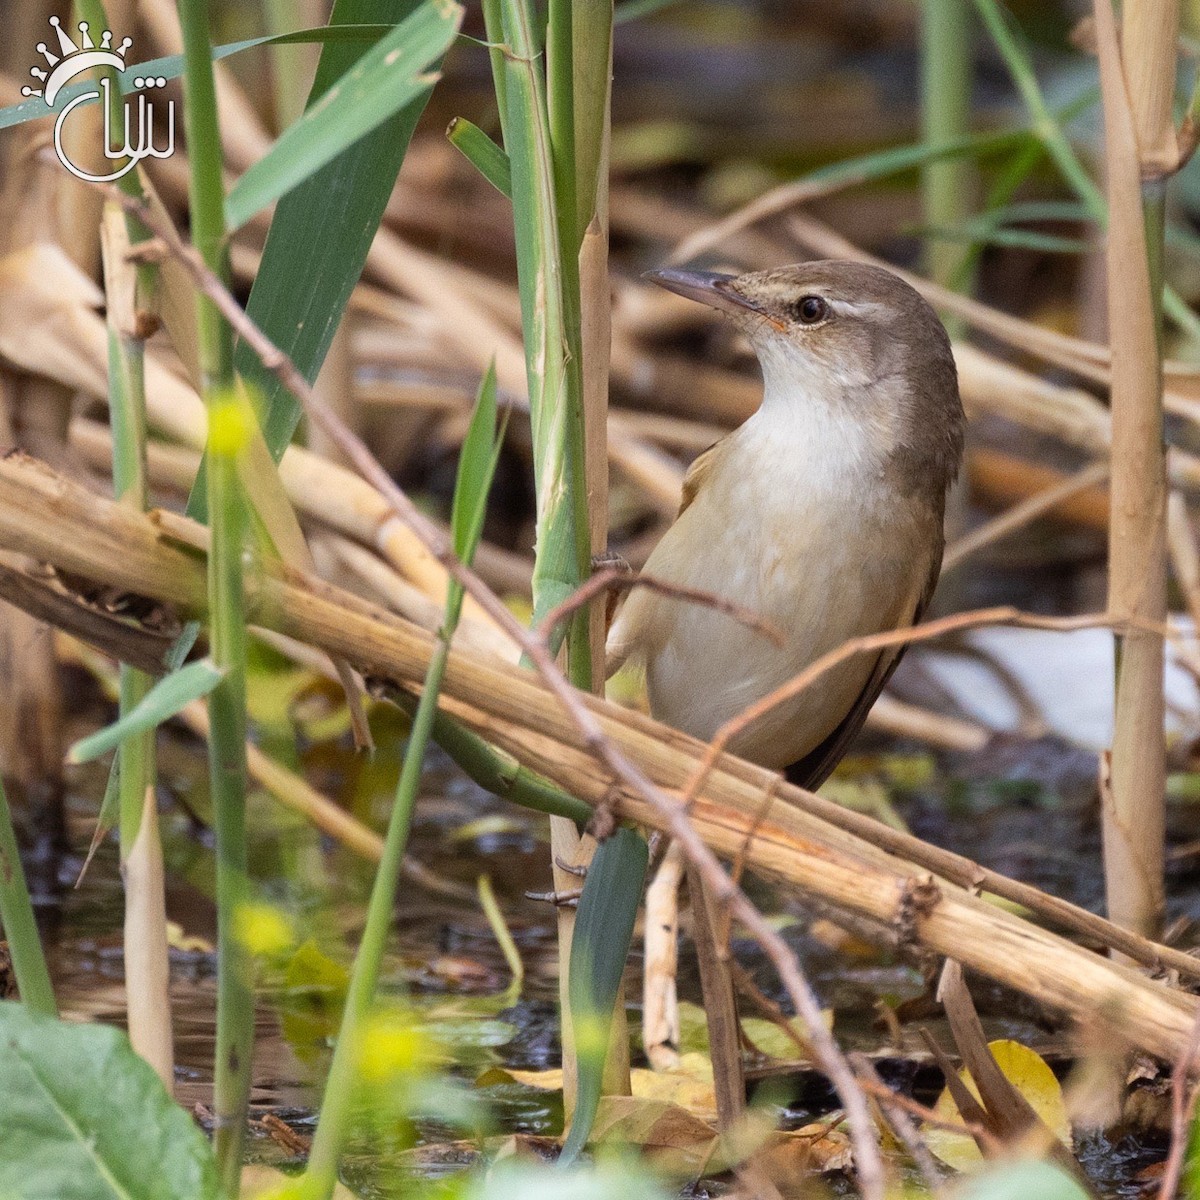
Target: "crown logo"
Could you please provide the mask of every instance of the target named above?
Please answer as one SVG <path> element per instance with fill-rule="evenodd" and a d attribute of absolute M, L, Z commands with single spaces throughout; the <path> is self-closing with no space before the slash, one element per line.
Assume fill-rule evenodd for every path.
<path fill-rule="evenodd" d="M 37 66 L 31 68 L 30 75 L 43 83 L 44 87 L 23 86 L 21 92 L 25 97 L 41 96 L 46 104 L 52 107 L 62 88 L 79 75 L 98 66 L 110 66 L 119 71 L 126 69 L 125 56 L 132 44 L 132 39 L 127 37 L 114 49 L 112 31 L 104 30 L 98 47 L 90 36 L 89 23 L 82 21 L 77 25 L 81 44 L 76 44 L 62 27 L 60 19 L 53 15 L 49 20 L 57 35 L 60 53 L 56 54 L 48 48 L 45 42 L 39 42 L 36 48 L 46 61 L 49 72 Z"/>

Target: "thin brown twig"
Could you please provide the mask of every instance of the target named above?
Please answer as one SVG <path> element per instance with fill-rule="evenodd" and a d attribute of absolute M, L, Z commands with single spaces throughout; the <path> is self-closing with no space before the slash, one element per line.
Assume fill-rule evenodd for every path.
<path fill-rule="evenodd" d="M 946 550 L 942 566 L 943 576 L 955 568 L 970 555 L 1008 536 L 1051 511 L 1071 497 L 1107 481 L 1111 473 L 1111 462 L 1104 461 L 1091 464 L 1057 484 L 1036 493 L 956 540 Z"/>
<path fill-rule="evenodd" d="M 1170 1150 L 1166 1161 L 1157 1200 L 1172 1200 L 1176 1195 L 1188 1142 L 1188 1135 L 1200 1094 L 1200 1084 L 1188 1089 L 1188 1084 L 1200 1060 L 1200 1014 L 1198 1014 L 1187 1045 L 1173 1067 L 1171 1081 L 1172 1103 L 1171 1138 Z"/>
<path fill-rule="evenodd" d="M 667 264 L 676 264 L 688 261 L 715 248 L 750 226 L 816 199 L 824 197 L 867 181 L 870 177 L 866 171 L 842 176 L 836 179 L 794 181 L 777 186 L 726 217 L 689 235 L 679 242 L 667 257 Z"/>
<path fill-rule="evenodd" d="M 116 192 L 119 202 L 147 225 L 186 270 L 198 288 L 277 377 L 344 456 L 375 487 L 429 551 L 497 623 L 500 628 L 517 643 L 578 730 L 587 749 L 658 814 L 719 901 L 750 931 L 772 962 L 796 1010 L 811 1028 L 814 1057 L 833 1085 L 847 1113 L 860 1187 L 867 1200 L 884 1200 L 885 1174 L 866 1098 L 840 1048 L 821 1020 L 820 1006 L 791 947 L 726 874 L 717 858 L 695 831 L 686 813 L 653 783 L 604 732 L 600 724 L 557 665 L 540 638 L 520 624 L 496 595 L 455 556 L 449 537 L 419 511 L 363 444 L 315 393 L 294 364 L 247 316 L 241 306 L 166 218 L 162 219 L 140 202 Z"/>
<path fill-rule="evenodd" d="M 883 1114 L 901 1143 L 905 1146 L 933 1195 L 939 1192 L 944 1181 L 944 1176 L 908 1111 L 898 1102 L 898 1096 L 881 1078 L 873 1063 L 862 1052 L 853 1052 L 850 1058 L 865 1088 L 868 1083 L 875 1085 L 869 1091 L 876 1099 Z"/>
<path fill-rule="evenodd" d="M 759 633 L 781 648 L 787 639 L 778 627 L 751 609 L 710 591 L 682 586 L 658 577 L 642 574 L 634 575 L 621 567 L 607 567 L 597 572 L 548 612 L 534 632 L 545 641 L 559 624 L 604 592 L 612 590 L 630 590 L 639 586 L 669 597 L 706 606 L 729 616 L 734 620 Z"/>
<path fill-rule="evenodd" d="M 1011 606 L 999 606 L 955 614 L 919 625 L 851 639 L 823 655 L 783 684 L 746 708 L 719 728 L 683 793 L 684 805 L 692 802 L 732 740 L 777 706 L 798 695 L 829 671 L 843 662 L 860 654 L 934 639 L 946 633 L 992 625 L 1004 625 L 1061 631 L 1074 631 L 1092 628 L 1127 629 L 1142 628 L 1176 639 L 1180 636 L 1168 626 L 1136 619 L 1118 618 L 1106 613 L 1057 618 L 1028 613 Z"/>

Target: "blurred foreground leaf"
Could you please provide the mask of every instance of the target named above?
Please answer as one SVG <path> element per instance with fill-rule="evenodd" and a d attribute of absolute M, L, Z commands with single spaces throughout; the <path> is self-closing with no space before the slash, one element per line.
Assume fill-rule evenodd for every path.
<path fill-rule="evenodd" d="M 247 308 L 248 315 L 295 364 L 309 382 L 315 380 L 365 262 L 412 135 L 429 95 L 426 89 L 280 199 L 273 218 Z M 239 374 L 256 385 L 263 398 L 264 412 L 260 414 L 266 443 L 277 462 L 290 441 L 301 416 L 299 404 L 247 346 L 239 345 L 235 359 Z M 418 9 L 415 0 L 336 0 L 330 26 L 349 26 L 403 18 Z M 308 103 L 311 109 L 366 52 L 363 43 L 330 42 L 324 45 Z"/>
<path fill-rule="evenodd" d="M 21 1005 L 0 1002 L 0 1127 L 4 1149 L 0 1156 L 0 1195 L 25 1200 L 175 1200 L 217 1200 L 219 1193 L 215 1163 L 207 1140 L 188 1114 L 170 1099 L 153 1069 L 133 1051 L 125 1034 L 109 1026 L 72 1024 L 30 1015 Z"/>
<path fill-rule="evenodd" d="M 961 1200 L 1033 1200 L 1088 1200 L 1088 1193 L 1073 1177 L 1060 1167 L 1047 1162 L 1018 1162 L 1006 1164 L 974 1179 L 966 1189 L 959 1194 Z"/>

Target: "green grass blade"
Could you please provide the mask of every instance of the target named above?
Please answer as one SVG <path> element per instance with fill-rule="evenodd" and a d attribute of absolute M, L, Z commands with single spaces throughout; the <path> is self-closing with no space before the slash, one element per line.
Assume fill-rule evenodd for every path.
<path fill-rule="evenodd" d="M 973 0 L 988 32 L 1000 53 L 1032 120 L 1032 128 L 1072 189 L 1102 228 L 1107 228 L 1108 218 L 1107 204 L 1102 191 L 1087 172 L 1064 132 L 1061 118 L 1050 112 L 1037 79 L 1031 56 L 1012 20 L 1011 15 L 994 0 Z M 1165 285 L 1162 294 L 1162 308 L 1190 340 L 1200 343 L 1200 318 L 1183 300 L 1173 287 Z"/>
<path fill-rule="evenodd" d="M 449 649 L 461 607 L 462 586 L 452 580 L 448 587 L 446 615 L 415 712 L 386 835 L 383 855 L 372 887 L 366 922 L 355 961 L 308 1165 L 297 1193 L 304 1200 L 329 1200 L 336 1182 L 338 1163 L 351 1123 L 353 1102 L 359 1079 L 363 1027 L 373 1007 L 385 948 L 395 908 L 396 892 L 421 778 L 424 757 L 436 723 L 438 697 L 449 658 Z M 462 454 L 455 488 L 456 544 L 465 562 L 470 563 L 482 528 L 482 510 L 493 480 L 499 445 L 495 430 L 495 377 L 492 369 L 485 375 Z"/>
<path fill-rule="evenodd" d="M 476 531 L 481 522 L 481 512 L 485 507 L 493 473 L 496 444 L 496 374 L 493 360 L 481 381 L 469 427 L 461 448 L 452 505 L 451 530 L 455 554 L 466 560 L 473 554 L 478 535 Z"/>
<path fill-rule="evenodd" d="M 458 557 L 468 564 L 472 561 L 483 531 L 487 504 L 504 436 L 504 427 L 496 434 L 496 374 L 493 360 L 481 381 L 473 414 L 460 454 L 453 499 L 451 528 L 455 551 Z M 445 626 L 450 632 L 457 627 L 464 596 L 463 586 L 452 578 L 448 584 Z"/>
<path fill-rule="evenodd" d="M 648 862 L 648 846 L 639 832 L 624 826 L 598 848 L 584 884 L 577 913 L 570 960 L 569 995 L 578 1066 L 578 1091 L 574 1117 L 559 1160 L 560 1165 L 570 1165 L 587 1143 L 599 1103 L 615 1002 L 631 944 L 637 910 L 642 898 Z"/>
<path fill-rule="evenodd" d="M 949 243 L 965 243 L 983 246 L 992 245 L 1050 253 L 1069 254 L 1084 254 L 1089 248 L 1089 243 L 1081 239 L 1001 226 L 967 222 L 957 227 L 926 226 L 915 231 L 919 236 Z"/>
<path fill-rule="evenodd" d="M 507 154 L 480 128 L 464 118 L 456 117 L 451 122 L 447 130 L 447 138 L 480 172 L 484 177 L 506 197 L 511 199 L 512 191 L 511 169 Z"/>
<path fill-rule="evenodd" d="M 617 5 L 614 12 L 614 24 L 621 24 L 641 18 L 678 5 L 685 0 L 625 0 L 625 2 Z"/>
<path fill-rule="evenodd" d="M 154 728 L 178 714 L 186 705 L 209 694 L 227 673 L 208 660 L 201 660 L 187 665 L 157 682 L 139 703 L 117 721 L 73 744 L 67 755 L 67 761 L 72 764 L 87 762 L 103 755 L 127 739 Z"/>
<path fill-rule="evenodd" d="M 371 24 L 357 24 L 338 27 L 332 26 L 301 30 L 281 35 L 257 37 L 213 47 L 212 60 L 216 61 L 262 46 L 341 41 L 372 43 L 392 30 L 393 25 Z M 94 98 L 80 103 L 79 107 L 84 108 L 98 99 L 94 83 L 90 80 L 69 85 L 61 90 L 55 107 L 51 108 L 39 97 L 33 97 L 17 104 L 0 109 L 0 130 L 58 114 L 72 100 L 86 93 L 92 94 Z M 152 75 L 170 79 L 178 78 L 184 71 L 184 56 L 180 54 L 160 57 L 135 64 L 123 71 L 114 73 L 121 95 L 134 93 L 133 81 L 136 77 Z"/>
<path fill-rule="evenodd" d="M 57 1016 L 57 1007 L 41 944 L 16 840 L 9 806 L 2 782 L 0 782 L 0 925 L 9 949 L 21 999 L 30 1012 L 49 1017 Z"/>
<path fill-rule="evenodd" d="M 427 71 L 452 43 L 462 21 L 463 9 L 449 0 L 426 0 L 411 15 L 369 49 L 332 88 L 295 123 L 284 132 L 264 156 L 244 173 L 227 196 L 226 213 L 230 229 L 237 229 L 257 213 L 308 178 L 400 110 L 429 92 L 436 78 Z"/>

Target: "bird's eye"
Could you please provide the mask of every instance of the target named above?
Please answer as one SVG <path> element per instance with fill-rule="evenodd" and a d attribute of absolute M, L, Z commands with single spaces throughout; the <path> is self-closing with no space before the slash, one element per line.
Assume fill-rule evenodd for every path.
<path fill-rule="evenodd" d="M 815 324 L 827 317 L 829 312 L 829 307 L 826 301 L 819 296 L 809 295 L 801 298 L 794 306 L 794 312 L 797 319 L 804 324 Z"/>

